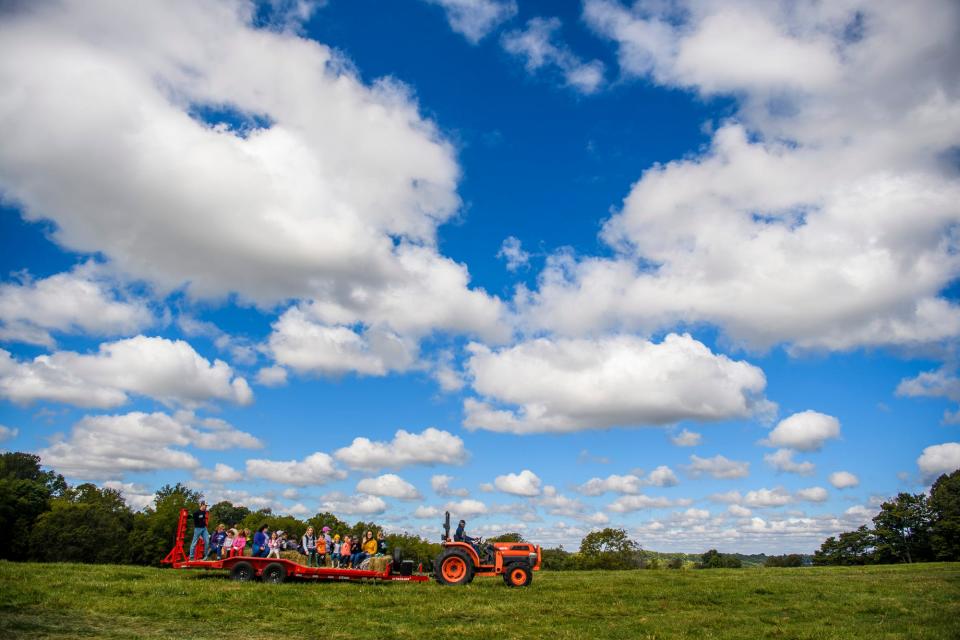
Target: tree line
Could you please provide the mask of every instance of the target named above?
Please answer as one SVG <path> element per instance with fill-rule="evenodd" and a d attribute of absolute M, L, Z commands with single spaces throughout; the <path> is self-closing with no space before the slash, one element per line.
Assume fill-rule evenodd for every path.
<path fill-rule="evenodd" d="M 827 538 L 814 554 L 813 563 L 819 565 L 860 565 L 960 560 L 960 468 L 949 475 L 943 474 L 933 484 L 929 494 L 912 494 L 903 492 L 881 504 L 880 511 L 872 520 L 872 528 L 865 525 L 855 530 Z"/>

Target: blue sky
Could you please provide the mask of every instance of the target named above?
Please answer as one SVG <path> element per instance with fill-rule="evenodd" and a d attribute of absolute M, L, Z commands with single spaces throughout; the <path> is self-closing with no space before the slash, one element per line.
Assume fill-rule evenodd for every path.
<path fill-rule="evenodd" d="M 446 0 L 155 4 L 133 11 L 120 2 L 66 2 L 54 7 L 18 7 L 0 15 L 0 238 L 0 447 L 35 452 L 70 479 L 115 486 L 137 508 L 163 483 L 183 481 L 218 499 L 304 516 L 323 510 L 433 537 L 446 507 L 483 535 L 518 529 L 535 542 L 573 546 L 593 527 L 623 526 L 648 549 L 810 552 L 827 536 L 869 521 L 884 496 L 925 489 L 937 475 L 960 467 L 957 274 L 959 88 L 950 63 L 959 53 L 954 3 L 811 3 Z"/>

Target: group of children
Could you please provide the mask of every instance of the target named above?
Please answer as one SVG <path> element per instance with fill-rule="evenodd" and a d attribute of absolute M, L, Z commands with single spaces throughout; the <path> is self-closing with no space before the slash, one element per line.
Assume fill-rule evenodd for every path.
<path fill-rule="evenodd" d="M 368 558 L 379 555 L 385 555 L 387 545 L 384 534 L 381 530 L 374 539 L 373 532 L 368 530 L 362 538 L 358 540 L 351 539 L 350 535 L 345 535 L 342 540 L 339 534 L 330 535 L 331 529 L 325 526 L 319 536 L 315 535 L 313 527 L 308 528 L 301 541 L 300 551 L 308 557 L 307 566 L 326 566 L 328 554 L 331 567 L 348 568 L 359 568 L 362 562 Z"/>
<path fill-rule="evenodd" d="M 338 533 L 332 536 L 330 527 L 324 526 L 320 535 L 316 535 L 313 526 L 309 527 L 301 540 L 299 547 L 282 531 L 268 532 L 268 525 L 263 525 L 252 537 L 249 529 L 228 528 L 221 523 L 209 538 L 210 548 L 205 557 L 215 553 L 218 560 L 231 557 L 246 555 L 245 551 L 249 541 L 252 541 L 251 555 L 257 557 L 269 557 L 280 558 L 281 550 L 294 549 L 307 556 L 307 566 L 326 567 L 328 560 L 333 568 L 359 568 L 361 563 L 369 557 L 386 554 L 387 544 L 382 530 L 374 537 L 373 532 L 368 530 L 360 539 L 353 539 L 348 535 L 341 537 Z"/>

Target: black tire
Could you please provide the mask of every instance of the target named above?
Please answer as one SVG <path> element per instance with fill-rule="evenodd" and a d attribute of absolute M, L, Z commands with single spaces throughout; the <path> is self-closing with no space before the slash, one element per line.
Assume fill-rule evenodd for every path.
<path fill-rule="evenodd" d="M 439 584 L 455 586 L 465 585 L 471 582 L 474 576 L 474 566 L 470 557 L 464 552 L 457 549 L 441 552 L 435 563 L 435 578 Z"/>
<path fill-rule="evenodd" d="M 286 569 L 282 563 L 271 563 L 263 570 L 262 577 L 263 581 L 276 584 L 284 583 L 287 574 Z"/>
<path fill-rule="evenodd" d="M 241 561 L 233 565 L 230 571 L 230 579 L 235 581 L 242 582 L 252 581 L 255 577 L 255 572 L 253 567 L 249 562 Z"/>
<path fill-rule="evenodd" d="M 533 575 L 531 570 L 527 565 L 519 564 L 514 564 L 504 569 L 503 577 L 504 581 L 508 587 L 524 587 L 528 586 L 532 583 Z"/>

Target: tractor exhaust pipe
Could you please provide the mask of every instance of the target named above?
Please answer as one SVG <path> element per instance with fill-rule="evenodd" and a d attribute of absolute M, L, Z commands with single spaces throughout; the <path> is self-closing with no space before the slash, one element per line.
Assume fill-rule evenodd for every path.
<path fill-rule="evenodd" d="M 450 512 L 446 510 L 445 514 L 444 527 L 444 533 L 442 539 L 443 544 L 449 540 L 450 524 Z"/>

